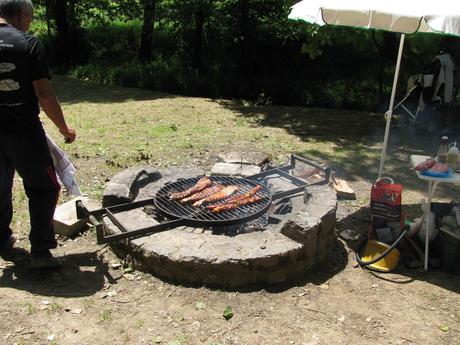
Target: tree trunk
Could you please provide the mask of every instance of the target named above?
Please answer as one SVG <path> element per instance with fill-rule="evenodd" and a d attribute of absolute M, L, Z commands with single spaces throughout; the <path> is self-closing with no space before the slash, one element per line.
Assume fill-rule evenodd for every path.
<path fill-rule="evenodd" d="M 51 35 L 51 0 L 46 0 L 45 3 L 46 16 L 47 30 L 48 39 L 50 39 Z"/>
<path fill-rule="evenodd" d="M 66 65 L 69 63 L 69 59 L 70 55 L 69 50 L 71 44 L 69 41 L 69 25 L 67 11 L 67 0 L 55 0 L 55 19 L 57 34 L 57 42 L 56 57 L 58 64 L 62 65 Z"/>
<path fill-rule="evenodd" d="M 389 63 L 394 64 L 396 60 L 397 54 L 397 45 L 396 34 L 389 32 L 381 32 L 381 44 L 377 38 L 375 31 L 372 31 L 372 36 L 374 44 L 377 50 L 378 57 L 378 70 L 377 68 L 378 76 L 377 74 L 378 85 L 377 108 L 381 106 L 384 102 L 384 97 L 383 86 L 385 82 L 385 77 L 384 73 L 386 64 Z"/>
<path fill-rule="evenodd" d="M 57 34 L 65 38 L 68 34 L 69 30 L 68 18 L 67 13 L 67 0 L 56 0 L 55 3 L 55 20 L 56 24 Z"/>
<path fill-rule="evenodd" d="M 69 26 L 69 30 L 70 32 L 74 32 L 77 31 L 78 27 L 78 26 L 75 14 L 75 4 L 77 0 L 68 0 L 68 14 L 67 12 Z"/>
<path fill-rule="evenodd" d="M 249 0 L 239 0 L 240 14 L 240 67 L 242 74 L 246 74 L 250 70 L 249 65 L 248 46 L 249 48 L 249 31 L 248 27 L 249 17 Z"/>
<path fill-rule="evenodd" d="M 195 21 L 195 26 L 193 44 L 193 55 L 192 57 L 193 65 L 197 73 L 200 74 L 202 70 L 202 48 L 203 36 L 205 17 L 203 9 L 200 7 L 195 13 L 194 17 Z"/>
<path fill-rule="evenodd" d="M 374 30 L 373 29 L 371 33 L 373 41 L 377 51 L 378 67 L 377 71 L 378 89 L 377 100 L 376 108 L 378 109 L 383 103 L 383 94 L 384 64 L 384 60 L 382 44 L 379 43 L 377 39 L 376 34 Z"/>
<path fill-rule="evenodd" d="M 151 60 L 153 51 L 152 45 L 153 41 L 153 34 L 155 14 L 155 8 L 156 0 L 144 0 L 143 26 L 142 27 L 141 41 L 138 55 L 140 60 L 144 62 Z"/>

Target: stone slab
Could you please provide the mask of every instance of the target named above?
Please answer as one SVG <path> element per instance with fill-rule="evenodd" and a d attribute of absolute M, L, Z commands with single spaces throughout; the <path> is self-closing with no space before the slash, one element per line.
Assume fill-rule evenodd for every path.
<path fill-rule="evenodd" d="M 235 176 L 240 176 L 245 177 L 257 174 L 261 172 L 261 168 L 257 166 L 248 164 L 236 163 L 231 163 L 221 162 L 215 164 L 212 169 L 211 172 L 212 175 Z"/>
<path fill-rule="evenodd" d="M 102 203 L 103 207 L 107 207 L 122 203 L 132 202 L 138 196 L 139 189 L 142 185 L 146 185 L 152 182 L 159 180 L 161 176 L 159 172 L 156 168 L 149 166 L 138 166 L 136 167 L 132 167 L 123 171 L 116 175 L 108 182 L 104 191 Z M 133 183 L 137 181 L 137 184 Z"/>
<path fill-rule="evenodd" d="M 148 184 L 141 186 L 135 200 L 141 200 L 154 197 L 158 190 L 163 187 L 167 183 L 174 182 L 181 178 L 191 178 L 204 175 L 205 171 L 204 170 L 194 166 L 188 166 L 184 167 L 173 167 L 161 170 L 160 174 L 161 178 Z"/>
<path fill-rule="evenodd" d="M 76 213 L 76 201 L 82 201 L 87 208 L 91 211 L 100 208 L 98 204 L 86 197 L 76 197 L 58 206 L 55 211 L 53 219 L 53 224 L 55 233 L 63 236 L 70 237 L 85 229 L 88 223 L 88 219 L 78 219 Z"/>
<path fill-rule="evenodd" d="M 252 163 L 251 160 L 246 157 L 246 155 L 244 155 L 239 152 L 230 152 L 228 153 L 224 153 L 219 155 L 220 158 L 226 163 L 235 163 L 250 164 Z"/>

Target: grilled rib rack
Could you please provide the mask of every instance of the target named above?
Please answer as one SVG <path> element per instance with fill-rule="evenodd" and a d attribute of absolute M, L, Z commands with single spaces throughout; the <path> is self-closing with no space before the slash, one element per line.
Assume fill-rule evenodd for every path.
<path fill-rule="evenodd" d="M 154 204 L 157 210 L 170 218 L 177 219 L 182 219 L 187 221 L 188 225 L 201 226 L 215 226 L 234 225 L 247 222 L 257 218 L 266 213 L 271 203 L 272 197 L 270 192 L 266 186 L 257 182 L 242 178 L 215 176 L 209 176 L 213 182 L 227 186 L 236 185 L 239 189 L 238 193 L 243 194 L 248 192 L 259 184 L 262 188 L 256 195 L 262 198 L 260 201 L 220 213 L 214 213 L 205 206 L 199 207 L 195 207 L 190 204 L 182 204 L 178 201 L 169 199 L 169 195 L 173 192 L 183 191 L 195 185 L 202 176 L 186 179 L 182 179 L 166 185 L 157 192 L 154 199 Z M 225 201 L 220 202 L 225 204 Z"/>

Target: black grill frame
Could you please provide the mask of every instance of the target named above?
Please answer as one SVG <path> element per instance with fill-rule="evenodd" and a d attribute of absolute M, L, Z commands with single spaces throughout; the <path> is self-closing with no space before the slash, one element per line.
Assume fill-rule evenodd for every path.
<path fill-rule="evenodd" d="M 198 221 L 181 218 L 165 221 L 152 226 L 133 230 L 127 230 L 123 224 L 116 218 L 116 213 L 135 209 L 151 205 L 155 207 L 155 198 L 143 200 L 121 204 L 96 210 L 90 212 L 79 199 L 76 203 L 76 211 L 78 219 L 88 219 L 96 229 L 97 243 L 101 244 L 115 242 L 122 240 L 135 238 L 187 225 L 192 227 Z M 296 187 L 289 190 L 278 192 L 272 195 L 268 192 L 270 199 L 264 211 L 256 212 L 244 220 L 249 221 L 263 215 L 270 207 L 272 201 L 292 196 L 301 193 L 308 194 L 308 186 L 315 184 L 328 184 L 331 176 L 331 169 L 316 162 L 300 156 L 292 154 L 290 164 L 281 167 L 269 169 L 257 174 L 246 177 L 244 180 L 251 183 L 261 184 L 263 188 L 267 189 L 263 183 L 265 177 L 275 174 L 286 178 L 292 182 Z M 291 171 L 296 168 L 296 163 L 299 161 L 314 167 L 324 172 L 325 177 L 324 180 L 309 184 L 304 180 L 292 175 Z M 107 234 L 107 229 L 102 217 L 105 216 L 110 219 L 117 227 L 122 232 L 113 234 Z M 146 172 L 142 170 L 137 174 L 136 179 Z M 230 224 L 237 224 L 235 220 L 230 220 Z M 225 225 L 226 220 L 218 225 Z"/>
<path fill-rule="evenodd" d="M 243 194 L 248 192 L 253 188 L 259 185 L 263 188 L 254 195 L 262 197 L 261 201 L 252 204 L 241 206 L 235 209 L 218 213 L 213 213 L 205 207 L 207 206 L 195 207 L 190 204 L 182 204 L 177 201 L 169 199 L 170 193 L 183 191 L 194 186 L 202 176 L 186 179 L 180 179 L 164 186 L 155 195 L 154 202 L 155 208 L 169 218 L 186 220 L 188 224 L 199 226 L 220 226 L 241 224 L 257 218 L 267 212 L 270 207 L 272 199 L 272 195 L 266 186 L 260 183 L 243 178 L 236 177 L 214 176 L 208 176 L 214 183 L 218 183 L 225 186 L 236 185 L 240 188 L 237 194 Z M 215 202 L 217 203 L 225 203 L 225 201 Z"/>

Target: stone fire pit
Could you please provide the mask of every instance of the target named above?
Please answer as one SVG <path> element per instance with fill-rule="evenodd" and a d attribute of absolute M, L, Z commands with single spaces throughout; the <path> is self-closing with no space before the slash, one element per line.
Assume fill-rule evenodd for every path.
<path fill-rule="evenodd" d="M 324 261 L 329 255 L 336 241 L 335 232 L 337 200 L 335 192 L 327 185 L 308 186 L 305 192 L 290 199 L 276 200 L 270 212 L 271 218 L 265 217 L 266 222 L 263 226 L 232 229 L 225 228 L 219 229 L 193 228 L 184 226 L 174 229 L 138 238 L 118 241 L 112 248 L 119 257 L 126 258 L 135 268 L 175 282 L 204 285 L 221 285 L 231 287 L 264 284 L 280 283 L 291 280 Z M 165 183 L 201 175 L 206 172 L 195 167 L 186 167 L 158 170 L 149 166 L 130 168 L 115 176 L 108 184 L 104 193 L 103 206 L 108 207 L 117 204 L 151 198 Z M 158 223 L 147 207 L 117 214 L 117 217 L 128 230 L 132 230 L 154 225 Z M 265 179 L 273 192 L 286 189 L 288 183 L 277 177 L 269 177 Z M 105 217 L 104 222 L 111 233 L 120 233 L 119 229 Z"/>

